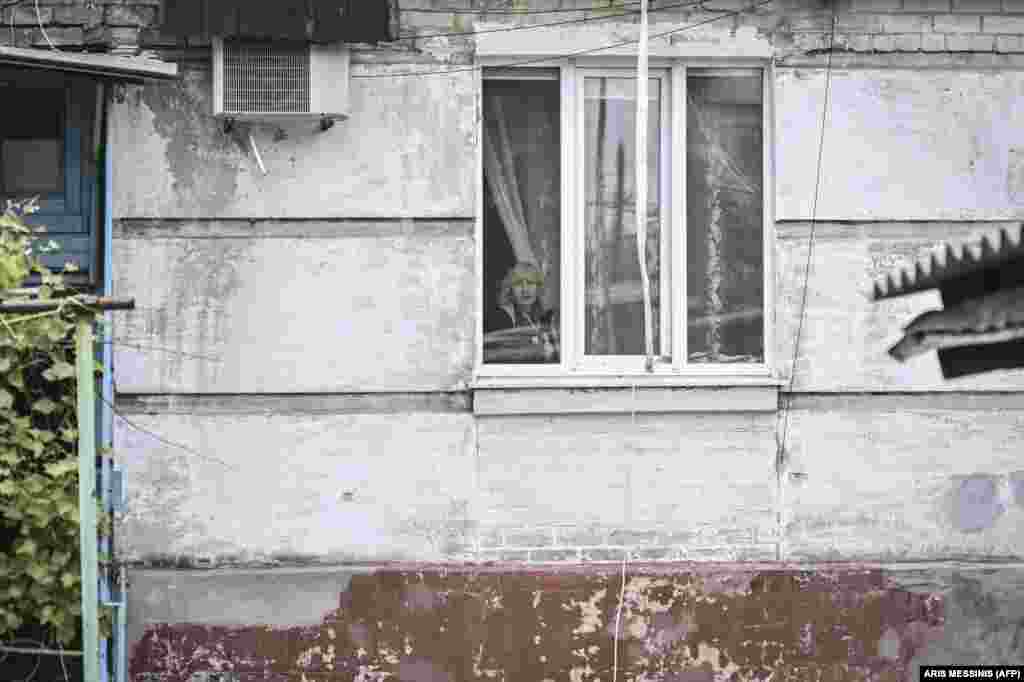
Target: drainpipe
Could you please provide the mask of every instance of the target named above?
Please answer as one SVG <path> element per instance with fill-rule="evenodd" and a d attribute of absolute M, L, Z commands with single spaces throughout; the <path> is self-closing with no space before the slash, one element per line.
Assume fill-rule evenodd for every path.
<path fill-rule="evenodd" d="M 102 240 L 103 244 L 97 244 L 104 256 L 104 263 L 101 270 L 104 274 L 101 296 L 109 297 L 111 293 L 108 284 L 109 270 L 106 262 L 109 257 L 106 246 L 107 228 L 106 194 L 101 195 L 107 185 L 104 157 L 106 111 L 105 107 L 107 88 L 103 81 L 97 81 L 92 144 L 95 155 L 94 164 L 95 177 L 93 202 L 97 202 L 100 196 L 104 197 L 98 211 L 94 207 L 94 215 L 99 221 L 100 232 L 96 242 Z M 101 456 L 101 467 L 99 481 L 103 510 L 108 513 L 112 512 L 110 495 L 112 479 L 110 458 L 103 454 L 110 446 L 108 423 L 109 413 L 105 404 L 100 404 L 94 412 L 97 416 L 100 431 L 98 445 Z M 111 669 L 108 649 L 110 641 L 105 637 L 100 640 L 100 682 L 109 682 Z M 109 358 L 110 343 L 105 343 L 100 346 L 100 360 L 104 370 L 102 395 L 106 396 L 106 385 L 109 380 L 110 365 Z M 99 589 L 101 603 L 108 604 L 111 598 L 111 587 L 109 571 L 102 571 Z M 112 557 L 112 536 L 100 536 L 99 541 L 99 552 L 108 557 Z M 111 317 L 107 314 L 104 321 L 109 324 Z M 97 264 L 94 257 L 93 268 Z"/>
<path fill-rule="evenodd" d="M 647 225 L 647 135 L 648 113 L 648 0 L 641 0 L 641 17 L 637 64 L 637 105 L 635 139 L 636 149 L 635 181 L 636 187 L 637 250 L 642 284 L 646 371 L 653 372 L 653 333 L 649 275 L 647 267 L 646 247 Z"/>
<path fill-rule="evenodd" d="M 113 125 L 110 110 L 109 88 L 104 99 L 103 177 L 104 181 L 103 232 L 103 292 L 106 297 L 113 297 L 112 235 L 113 193 L 112 133 Z M 115 590 L 113 634 L 113 665 L 115 682 L 127 682 L 127 594 L 123 570 L 108 576 L 107 586 L 118 585 Z M 113 416 L 112 405 L 114 405 L 112 315 L 108 312 L 103 316 L 108 336 L 102 348 L 103 360 L 101 439 L 104 447 L 113 448 Z M 123 494 L 123 489 L 111 490 L 109 485 L 104 485 L 105 509 L 121 509 L 123 500 L 117 498 Z M 114 472 L 111 459 L 105 456 L 103 463 L 107 481 L 113 481 Z M 111 559 L 115 557 L 114 537 L 108 539 Z"/>

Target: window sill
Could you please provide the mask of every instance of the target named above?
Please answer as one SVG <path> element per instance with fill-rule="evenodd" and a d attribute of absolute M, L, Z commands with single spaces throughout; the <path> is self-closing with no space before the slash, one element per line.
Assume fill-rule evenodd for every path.
<path fill-rule="evenodd" d="M 635 376 L 590 374 L 571 376 L 478 376 L 473 385 L 473 412 L 478 415 L 576 414 L 734 412 L 773 412 L 777 410 L 780 381 L 768 375 L 693 376 L 673 375 Z"/>

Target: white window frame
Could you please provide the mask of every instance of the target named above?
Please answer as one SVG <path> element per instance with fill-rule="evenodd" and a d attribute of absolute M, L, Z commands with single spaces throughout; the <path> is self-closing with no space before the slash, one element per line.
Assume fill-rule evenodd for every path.
<path fill-rule="evenodd" d="M 775 278 L 774 271 L 775 232 L 774 225 L 774 135 L 773 68 L 769 57 L 651 57 L 649 65 L 651 77 L 662 77 L 660 201 L 672 198 L 662 209 L 662 258 L 670 251 L 670 282 L 662 281 L 662 301 L 671 300 L 671 362 L 655 362 L 652 373 L 645 370 L 645 356 L 584 356 L 583 247 L 582 201 L 583 187 L 583 78 L 588 75 L 635 75 L 635 58 L 621 55 L 534 61 L 528 66 L 501 69 L 501 77 L 510 78 L 521 72 L 525 80 L 543 68 L 558 67 L 560 86 L 561 200 L 561 298 L 560 363 L 547 364 L 487 364 L 483 362 L 483 214 L 482 103 L 483 81 L 492 75 L 483 70 L 516 62 L 506 54 L 477 57 L 481 68 L 475 70 L 477 125 L 476 220 L 476 293 L 478 314 L 476 322 L 474 383 L 477 388 L 527 388 L 562 387 L 779 385 L 775 376 L 774 307 Z M 686 85 L 688 68 L 755 68 L 762 72 L 763 304 L 763 363 L 691 363 L 686 360 L 686 308 L 687 294 L 685 221 L 686 211 Z M 669 299 L 664 298 L 666 288 L 670 289 Z"/>

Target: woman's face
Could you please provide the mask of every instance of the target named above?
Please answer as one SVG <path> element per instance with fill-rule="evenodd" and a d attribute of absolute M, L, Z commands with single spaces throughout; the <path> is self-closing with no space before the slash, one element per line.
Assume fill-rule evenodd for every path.
<path fill-rule="evenodd" d="M 514 303 L 521 308 L 527 308 L 535 304 L 538 298 L 540 292 L 539 277 L 533 273 L 520 273 L 513 279 L 511 290 Z"/>

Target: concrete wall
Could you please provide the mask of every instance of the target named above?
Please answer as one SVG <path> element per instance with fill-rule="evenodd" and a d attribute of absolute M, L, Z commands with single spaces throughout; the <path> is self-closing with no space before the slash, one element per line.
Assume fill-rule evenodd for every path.
<path fill-rule="evenodd" d="M 795 1 L 705 27 L 696 41 L 727 46 L 750 28 L 775 50 L 776 187 L 775 332 L 780 411 L 707 411 L 474 417 L 472 379 L 475 306 L 476 115 L 471 76 L 354 79 L 352 117 L 326 132 L 258 126 L 225 134 L 209 114 L 209 73 L 204 48 L 171 51 L 186 74 L 179 85 L 124 88 L 113 107 L 116 294 L 137 297 L 139 309 L 118 318 L 116 451 L 128 475 L 130 505 L 121 526 L 124 554 L 133 564 L 133 670 L 137 679 L 186 680 L 217 670 L 290 679 L 309 673 L 371 680 L 370 670 L 422 681 L 489 674 L 523 679 L 608 677 L 618 577 L 599 561 L 659 561 L 634 569 L 619 668 L 652 679 L 754 679 L 774 668 L 782 679 L 914 679 L 918 663 L 1020 661 L 1022 470 L 1018 454 L 1024 422 L 1021 376 L 1004 372 L 946 383 L 932 354 L 901 366 L 884 354 L 905 321 L 938 302 L 932 293 L 871 305 L 865 296 L 873 281 L 940 245 L 994 232 L 1024 217 L 1024 136 L 1014 116 L 1024 102 L 1024 7 L 1016 0 L 849 0 L 838 3 L 820 197 L 814 201 L 831 8 Z M 472 43 L 463 36 L 436 37 L 496 16 L 399 13 L 401 42 L 353 52 L 358 75 L 458 68 L 471 60 Z M 481 625 L 523 636 L 565 605 L 574 615 L 537 649 L 537 667 L 521 669 L 531 643 L 503 645 Z M 781 622 L 755 653 L 715 630 L 727 622 L 756 633 Z M 444 561 L 436 576 L 394 564 L 371 571 L 338 565 L 404 561 Z M 954 570 L 934 561 L 1006 561 L 998 571 Z M 707 591 L 726 592 L 738 619 L 702 605 Z M 825 570 L 818 561 L 886 562 L 867 578 L 860 568 Z M 854 630 L 842 643 L 807 623 L 834 621 Z M 658 19 L 693 24 L 716 15 L 676 9 Z M 694 583 L 693 604 L 657 606 Z M 263 177 L 246 146 L 251 131 L 269 172 Z M 786 610 L 803 586 L 816 598 Z M 364 624 L 388 632 L 364 643 Z M 499 561 L 493 574 L 465 562 Z M 641 660 L 642 647 L 655 645 L 660 658 Z M 169 48 L 157 33 L 143 34 L 155 47 Z M 708 588 L 711 573 L 734 586 Z M 403 9 L 436 8 L 425 2 L 401 2 Z M 732 562 L 776 562 L 761 570 Z M 728 561 L 702 568 L 678 563 Z M 530 8 L 565 8 L 553 0 Z"/>

